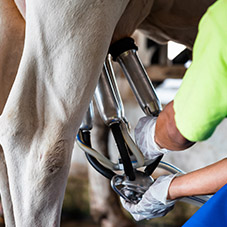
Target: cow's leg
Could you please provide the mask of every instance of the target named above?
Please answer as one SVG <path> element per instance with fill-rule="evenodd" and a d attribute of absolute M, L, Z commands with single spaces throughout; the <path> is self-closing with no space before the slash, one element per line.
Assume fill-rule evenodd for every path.
<path fill-rule="evenodd" d="M 129 226 L 131 227 L 135 225 L 131 220 L 124 215 L 121 209 L 119 198 L 115 192 L 114 192 L 110 186 L 110 181 L 104 177 L 99 173 L 90 165 L 88 165 L 89 175 L 89 185 L 90 203 L 90 207 L 91 213 L 96 222 L 100 223 L 100 226 L 111 227 L 124 227 Z M 109 128 L 105 125 L 103 121 L 99 116 L 96 107 L 95 109 L 95 117 L 92 132 L 92 146 L 96 148 L 100 152 L 107 156 L 108 156 L 108 146 Z"/>
<path fill-rule="evenodd" d="M 75 135 L 93 94 L 115 26 L 129 1 L 100 1 L 94 0 L 90 1 L 34 0 L 27 0 L 26 9 L 26 30 L 24 50 L 17 76 L 0 120 L 0 141 L 4 151 L 8 175 L 10 192 L 12 200 L 13 212 L 17 226 L 59 226 L 60 215 Z"/>
<path fill-rule="evenodd" d="M 12 0 L 2 0 L 0 6 L 0 51 L 0 114 L 1 114 L 10 90 L 16 75 L 22 53 L 24 40 L 24 30 L 25 26 L 24 21 L 18 11 L 16 6 Z M 7 222 L 8 226 L 14 226 L 15 225 L 13 214 L 11 197 L 9 188 L 8 179 L 7 169 L 5 163 L 5 159 L 2 148 L 0 145 L 0 186 L 1 202 L 3 203 L 6 222 Z"/>

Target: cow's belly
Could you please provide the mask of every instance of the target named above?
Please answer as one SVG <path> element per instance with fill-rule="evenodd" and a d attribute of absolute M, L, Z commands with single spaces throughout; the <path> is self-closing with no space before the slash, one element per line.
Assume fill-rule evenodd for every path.
<path fill-rule="evenodd" d="M 113 35 L 113 42 L 120 39 L 124 37 L 131 36 L 132 34 L 141 22 L 146 18 L 150 11 L 153 4 L 153 0 L 143 0 L 139 2 L 136 0 L 131 0 L 128 5 L 125 11 L 119 21 L 116 27 L 115 31 Z M 22 16 L 25 18 L 26 14 L 26 0 L 14 0 L 14 1 Z"/>
<path fill-rule="evenodd" d="M 25 18 L 26 10 L 26 1 L 24 0 L 14 0 L 14 1 L 18 8 L 22 16 Z"/>

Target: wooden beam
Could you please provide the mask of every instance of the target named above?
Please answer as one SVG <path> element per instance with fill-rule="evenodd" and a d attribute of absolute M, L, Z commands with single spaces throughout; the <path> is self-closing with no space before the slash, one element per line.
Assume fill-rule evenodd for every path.
<path fill-rule="evenodd" d="M 182 65 L 163 66 L 157 65 L 153 65 L 148 67 L 147 66 L 146 70 L 151 80 L 155 82 L 161 82 L 166 79 L 169 78 L 174 78 L 176 79 L 183 78 L 184 74 L 185 74 L 186 68 Z"/>

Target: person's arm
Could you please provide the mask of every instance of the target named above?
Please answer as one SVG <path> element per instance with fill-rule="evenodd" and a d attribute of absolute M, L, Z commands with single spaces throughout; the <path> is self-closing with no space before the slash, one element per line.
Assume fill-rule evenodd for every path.
<path fill-rule="evenodd" d="M 171 183 L 169 187 L 167 199 L 173 200 L 181 197 L 198 195 L 202 195 L 213 194 L 216 192 L 227 183 L 227 158 L 226 157 L 225 159 L 213 164 L 203 168 L 184 175 L 174 178 Z"/>
<path fill-rule="evenodd" d="M 157 120 L 155 131 L 155 141 L 161 148 L 165 148 L 171 150 L 175 150 L 175 151 L 179 150 L 183 150 L 193 145 L 195 143 L 186 139 L 179 131 L 176 126 L 176 123 L 174 118 L 175 114 L 173 107 L 173 101 L 168 104 L 160 114 Z"/>
<path fill-rule="evenodd" d="M 161 155 L 162 155 L 171 151 L 183 150 L 193 145 L 195 143 L 186 139 L 180 132 L 177 128 L 174 117 L 175 117 L 175 113 L 173 107 L 173 101 L 169 103 L 159 115 L 158 117 L 147 116 L 140 118 L 135 129 L 135 140 L 137 145 L 140 149 L 146 159 L 151 160 L 156 158 Z"/>
<path fill-rule="evenodd" d="M 174 205 L 179 198 L 187 196 L 202 195 L 213 194 L 216 192 L 227 183 L 227 158 L 209 166 L 181 176 L 177 176 L 173 174 L 169 175 L 159 176 L 155 181 L 145 193 L 142 198 L 142 199 L 138 204 L 134 204 L 127 202 L 123 199 L 120 200 L 124 208 L 130 212 L 134 219 L 138 221 L 144 219 L 151 219 L 156 217 L 160 217 L 166 215 L 169 211 L 173 209 Z"/>

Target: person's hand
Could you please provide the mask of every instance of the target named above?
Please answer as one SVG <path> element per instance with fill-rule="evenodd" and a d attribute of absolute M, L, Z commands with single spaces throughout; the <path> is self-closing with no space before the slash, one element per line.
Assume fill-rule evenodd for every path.
<path fill-rule="evenodd" d="M 154 137 L 155 135 L 155 129 L 157 117 L 145 116 L 147 117 L 144 117 L 140 118 L 134 131 L 135 136 L 135 140 L 137 145 L 143 154 L 145 158 L 149 160 L 153 160 L 157 158 L 157 157 L 170 151 L 171 150 L 163 149 L 165 148 L 160 148 L 156 142 Z"/>
<path fill-rule="evenodd" d="M 145 193 L 142 198 L 140 202 L 136 205 L 125 201 L 122 197 L 121 199 L 120 197 L 122 205 L 133 217 L 136 221 L 139 221 L 145 219 L 150 219 L 163 216 L 167 214 L 170 210 L 172 210 L 175 204 L 176 200 L 167 200 L 169 185 L 176 175 L 171 174 L 173 175 L 164 176 L 160 176 L 150 187 Z"/>

